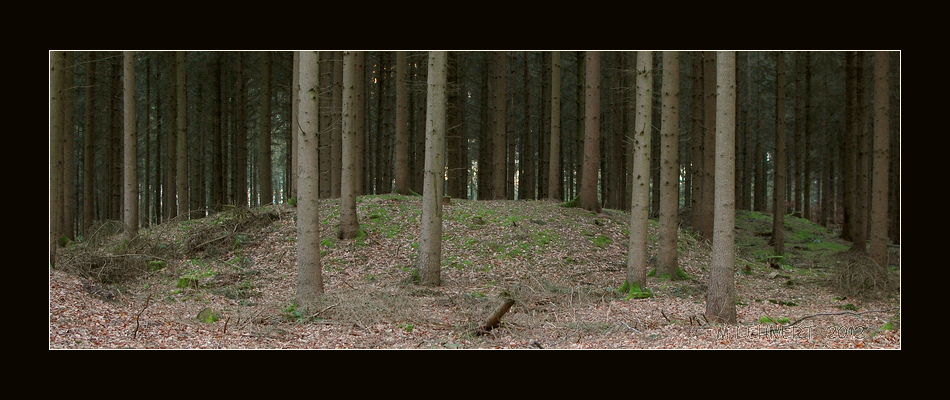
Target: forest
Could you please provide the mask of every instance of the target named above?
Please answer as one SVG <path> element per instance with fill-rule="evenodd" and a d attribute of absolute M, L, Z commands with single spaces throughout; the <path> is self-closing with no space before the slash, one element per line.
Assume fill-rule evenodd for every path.
<path fill-rule="evenodd" d="M 900 139 L 900 51 L 50 51 L 50 107 L 49 204 L 51 348 L 539 348 L 862 347 L 899 349 Z M 93 315 L 65 317 L 80 302 L 123 327 L 122 340 L 63 339 L 68 326 Z M 199 307 L 222 315 L 174 319 L 183 331 L 172 335 L 142 321 L 161 307 Z M 793 308 L 802 307 L 798 318 L 768 318 L 766 340 L 721 340 L 762 325 L 761 307 Z M 351 344 L 312 339 L 314 332 L 345 327 L 354 332 L 333 331 Z M 151 328 L 157 337 L 202 338 L 200 343 L 142 339 Z M 572 314 L 572 323 L 549 317 Z M 715 343 L 695 343 L 698 335 Z"/>

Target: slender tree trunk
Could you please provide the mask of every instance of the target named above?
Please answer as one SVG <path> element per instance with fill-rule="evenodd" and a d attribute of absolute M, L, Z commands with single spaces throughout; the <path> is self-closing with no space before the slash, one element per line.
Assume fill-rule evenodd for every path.
<path fill-rule="evenodd" d="M 646 51 L 637 51 L 636 93 L 636 123 L 633 135 L 634 159 L 632 172 L 633 178 L 630 218 L 630 240 L 628 254 L 628 262 L 626 272 L 626 281 L 631 292 L 646 289 L 647 251 L 647 231 L 649 224 L 649 197 L 652 128 L 652 96 L 653 90 L 652 61 L 652 52 Z"/>
<path fill-rule="evenodd" d="M 62 96 L 63 106 L 63 180 L 62 184 L 63 198 L 63 237 L 73 240 L 75 236 L 75 189 L 74 131 L 74 84 L 75 52 L 71 51 L 65 53 L 64 59 Z"/>
<path fill-rule="evenodd" d="M 856 126 L 855 189 L 855 205 L 854 232 L 851 250 L 862 254 L 867 254 L 868 224 L 868 218 L 869 144 L 868 131 L 870 126 L 868 112 L 870 105 L 867 93 L 867 81 L 865 76 L 866 52 L 858 52 L 856 63 Z"/>
<path fill-rule="evenodd" d="M 548 198 L 555 201 L 560 201 L 562 194 L 561 188 L 563 184 L 559 176 L 561 166 L 560 162 L 561 130 L 560 118 L 561 96 L 561 59 L 559 50 L 551 53 L 551 86 L 550 127 L 551 131 L 548 170 Z"/>
<path fill-rule="evenodd" d="M 408 65 L 407 56 L 407 52 L 403 51 L 397 51 L 396 74 L 396 112 L 395 135 L 395 192 L 401 194 L 409 194 L 409 157 L 408 134 L 408 96 L 406 84 L 406 76 Z"/>
<path fill-rule="evenodd" d="M 465 148 L 462 143 L 464 129 L 461 120 L 462 93 L 460 93 L 459 60 L 459 52 L 450 52 L 447 56 L 447 96 L 451 111 L 447 111 L 446 115 L 447 123 L 446 141 L 447 159 L 447 179 L 446 183 L 447 189 L 446 195 L 455 198 L 464 197 L 464 193 L 460 188 L 460 182 L 464 180 L 463 167 L 461 160 L 461 153 Z"/>
<path fill-rule="evenodd" d="M 324 292 L 322 276 L 320 251 L 321 241 L 319 209 L 319 166 L 318 139 L 319 131 L 318 110 L 319 98 L 318 51 L 294 52 L 299 59 L 299 70 L 298 87 L 300 112 L 299 119 L 300 127 L 297 131 L 298 137 L 298 163 L 297 240 L 297 252 L 298 282 L 295 300 L 298 309 L 311 311 L 317 301 Z"/>
<path fill-rule="evenodd" d="M 665 276 L 675 280 L 681 277 L 678 266 L 677 256 L 679 196 L 679 135 L 680 69 L 679 52 L 675 51 L 664 51 L 663 56 L 662 87 L 661 156 L 661 165 L 659 219 L 657 266 L 657 276 Z"/>
<path fill-rule="evenodd" d="M 601 92 L 600 75 L 600 52 L 592 51 L 586 53 L 585 68 L 586 72 L 585 97 L 586 102 L 585 111 L 584 160 L 582 178 L 582 185 L 579 197 L 579 206 L 584 209 L 595 212 L 600 212 L 601 208 L 598 196 L 598 180 L 600 123 L 600 96 Z"/>
<path fill-rule="evenodd" d="M 340 224 L 338 235 L 339 239 L 352 239 L 356 237 L 360 228 L 356 210 L 356 199 L 358 192 L 358 164 L 362 154 L 358 149 L 358 144 L 362 139 L 362 132 L 358 130 L 358 120 L 362 118 L 357 82 L 362 74 L 362 70 L 358 61 L 358 52 L 347 51 L 343 53 L 344 59 L 344 96 L 342 146 L 342 155 L 343 165 L 341 179 Z"/>
<path fill-rule="evenodd" d="M 297 142 L 300 132 L 299 118 L 300 110 L 300 91 L 299 78 L 300 74 L 299 65 L 299 54 L 294 51 L 292 66 L 292 83 L 291 118 L 290 137 L 291 135 L 290 152 L 290 174 L 288 196 L 296 201 L 298 182 L 298 146 Z M 332 93 L 328 94 L 332 97 Z"/>
<path fill-rule="evenodd" d="M 90 51 L 87 55 L 86 86 L 85 126 L 83 134 L 83 203 L 82 232 L 88 232 L 94 221 L 94 189 L 95 181 L 94 152 L 95 134 L 96 126 L 95 122 L 96 86 L 96 52 Z"/>
<path fill-rule="evenodd" d="M 713 224 L 715 191 L 719 189 L 715 183 L 717 144 L 715 132 L 717 124 L 716 120 L 717 114 L 717 91 L 716 52 L 706 51 L 704 55 L 704 76 L 703 80 L 705 97 L 704 114 L 703 122 L 704 126 L 703 163 L 703 200 L 702 212 L 699 216 L 701 223 L 700 235 L 707 240 L 711 239 L 713 231 Z"/>
<path fill-rule="evenodd" d="M 331 138 L 332 145 L 330 154 L 331 158 L 331 169 L 330 167 L 331 181 L 330 196 L 333 198 L 340 198 L 342 185 L 341 181 L 342 175 L 342 131 L 343 89 L 343 51 L 332 52 L 333 65 L 332 96 L 332 110 L 331 114 L 332 120 Z"/>
<path fill-rule="evenodd" d="M 842 192 L 843 204 L 843 217 L 840 238 L 849 241 L 853 240 L 854 229 L 852 221 L 855 207 L 855 198 L 854 194 L 855 186 L 855 152 L 856 114 L 855 59 L 853 51 L 847 51 L 845 57 L 845 72 L 846 76 L 845 91 L 845 99 L 846 115 L 844 137 L 842 141 L 843 150 L 841 158 L 843 188 Z"/>
<path fill-rule="evenodd" d="M 123 120 L 124 134 L 124 197 L 123 212 L 125 228 L 125 239 L 130 240 L 138 234 L 138 192 L 137 169 L 137 145 L 135 105 L 135 52 L 125 50 L 124 55 L 123 85 L 124 89 L 124 116 Z"/>
<path fill-rule="evenodd" d="M 699 235 L 702 231 L 703 218 L 700 218 L 704 212 L 703 189 L 704 182 L 703 161 L 704 141 L 705 131 L 703 124 L 705 102 L 703 101 L 704 83 L 703 52 L 693 52 L 693 58 L 692 69 L 693 73 L 692 92 L 693 101 L 692 114 L 691 154 L 692 176 L 691 197 L 691 224 L 693 232 Z"/>
<path fill-rule="evenodd" d="M 811 74 L 811 52 L 804 52 L 804 65 L 803 69 L 804 73 L 803 109 L 803 123 L 804 144 L 803 157 L 803 218 L 812 220 L 812 212 L 811 208 L 812 200 L 811 188 L 812 184 L 812 135 L 813 127 L 811 123 Z"/>
<path fill-rule="evenodd" d="M 188 148 L 186 94 L 186 65 L 185 52 L 181 51 L 176 51 L 176 108 L 177 106 L 176 118 L 177 140 L 176 159 L 177 186 L 176 190 L 179 197 L 177 211 L 179 215 L 184 215 L 185 219 L 190 218 L 189 212 L 190 204 L 188 177 Z"/>
<path fill-rule="evenodd" d="M 717 64 L 716 125 L 715 202 L 712 255 L 705 314 L 710 320 L 731 324 L 737 323 L 735 277 L 735 228 L 734 163 L 735 119 L 735 52 L 717 52 Z"/>
<path fill-rule="evenodd" d="M 419 253 L 416 266 L 422 285 L 437 286 L 441 285 L 440 271 L 441 265 L 442 223 L 442 198 L 444 183 L 444 153 L 446 130 L 445 124 L 447 103 L 446 96 L 446 51 L 433 51 L 428 58 L 428 73 L 427 94 L 425 171 Z"/>
<path fill-rule="evenodd" d="M 506 84 L 507 56 L 504 51 L 495 52 L 492 64 L 492 76 L 490 88 L 492 96 L 492 115 L 491 119 L 492 125 L 492 168 L 493 172 L 492 199 L 506 199 L 506 177 Z"/>
<path fill-rule="evenodd" d="M 776 128 L 775 139 L 775 159 L 774 163 L 775 175 L 773 189 L 773 220 L 771 241 L 778 256 L 784 254 L 784 226 L 786 166 L 785 133 L 785 89 L 786 81 L 784 52 L 778 51 L 777 55 L 776 72 L 776 109 L 775 124 Z"/>
<path fill-rule="evenodd" d="M 889 157 L 889 128 L 888 113 L 889 101 L 888 84 L 889 56 L 887 51 L 879 51 L 874 53 L 874 122 L 872 194 L 870 216 L 870 245 L 869 254 L 871 259 L 880 266 L 888 266 L 887 242 L 888 238 L 888 193 L 889 185 L 888 181 Z"/>
<path fill-rule="evenodd" d="M 56 266 L 56 253 L 59 238 L 63 232 L 62 221 L 63 194 L 62 190 L 63 170 L 63 108 L 64 68 L 65 51 L 51 51 L 50 56 L 50 139 L 49 205 L 50 217 L 49 225 L 50 255 L 49 262 L 51 268 Z"/>
<path fill-rule="evenodd" d="M 168 52 L 164 54 L 168 67 L 169 72 L 167 78 L 169 85 L 169 89 L 166 94 L 168 101 L 168 120 L 166 132 L 168 132 L 166 143 L 167 147 L 166 158 L 165 162 L 167 166 L 166 177 L 166 186 L 162 190 L 168 192 L 166 207 L 168 211 L 167 216 L 168 219 L 173 219 L 177 217 L 179 208 L 179 202 L 177 187 L 177 180 L 178 176 L 177 165 L 178 154 L 177 153 L 177 83 L 178 83 L 177 74 L 178 65 L 174 52 Z"/>
<path fill-rule="evenodd" d="M 260 98 L 261 108 L 259 117 L 260 129 L 259 158 L 259 168 L 260 204 L 265 205 L 273 203 L 273 180 L 272 163 L 271 134 L 271 57 L 270 52 L 266 51 L 261 52 L 262 63 L 261 70 L 261 89 Z"/>
<path fill-rule="evenodd" d="M 332 52 L 321 52 L 320 55 L 318 70 L 321 94 L 319 105 L 319 114 L 318 118 L 320 122 L 319 145 L 320 170 L 322 171 L 320 177 L 320 196 L 322 199 L 331 197 L 332 178 L 332 158 L 331 154 L 333 146 L 332 139 L 332 126 L 334 122 L 331 115 L 333 111 L 332 104 L 333 96 L 328 94 L 332 93 L 332 75 L 333 71 L 332 62 Z"/>
<path fill-rule="evenodd" d="M 237 59 L 235 62 L 236 74 L 235 80 L 236 84 L 235 90 L 236 126 L 234 142 L 235 152 L 232 170 L 233 181 L 232 185 L 234 204 L 239 207 L 248 207 L 247 164 L 247 139 L 245 115 L 246 104 L 245 103 L 245 90 L 243 65 L 243 54 L 239 51 L 236 55 Z"/>

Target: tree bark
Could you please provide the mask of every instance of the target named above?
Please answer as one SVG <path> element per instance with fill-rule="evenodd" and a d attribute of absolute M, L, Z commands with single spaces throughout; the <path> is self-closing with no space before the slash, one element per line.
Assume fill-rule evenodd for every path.
<path fill-rule="evenodd" d="M 786 168 L 785 131 L 785 89 L 786 81 L 784 52 L 777 52 L 776 73 L 777 84 L 776 89 L 775 142 L 775 159 L 774 163 L 775 173 L 773 188 L 773 201 L 772 214 L 773 220 L 771 241 L 774 247 L 775 254 L 780 255 L 784 254 L 784 225 Z"/>
<path fill-rule="evenodd" d="M 703 159 L 702 176 L 703 181 L 702 212 L 699 216 L 700 222 L 700 236 L 707 240 L 712 238 L 715 192 L 718 188 L 715 183 L 715 178 L 717 146 L 716 134 L 717 124 L 717 78 L 718 80 L 716 62 L 717 52 L 707 51 L 704 54 L 704 75 L 703 79 L 704 91 L 704 115 L 703 119 L 704 129 Z"/>
<path fill-rule="evenodd" d="M 359 52 L 347 51 L 343 54 L 344 73 L 343 84 L 344 97 L 342 143 L 342 155 L 343 165 L 341 179 L 340 224 L 338 235 L 339 239 L 352 239 L 356 237 L 360 228 L 359 226 L 356 208 L 356 199 L 359 189 L 360 175 L 358 164 L 363 155 L 359 150 L 358 144 L 362 139 L 362 133 L 359 129 L 359 121 L 362 117 L 361 103 L 358 98 L 360 95 L 358 81 L 362 75 L 362 70 L 358 61 Z"/>
<path fill-rule="evenodd" d="M 96 86 L 96 52 L 90 51 L 87 55 L 85 91 L 86 95 L 85 126 L 83 132 L 83 201 L 82 232 L 86 233 L 92 225 L 95 217 L 94 208 L 94 176 L 94 147 L 96 126 L 95 122 Z"/>
<path fill-rule="evenodd" d="M 298 118 L 301 128 L 297 130 L 298 160 L 297 243 L 297 256 L 298 280 L 295 302 L 299 310 L 310 310 L 324 291 L 322 277 L 320 248 L 321 240 L 319 213 L 319 186 L 318 133 L 319 129 L 318 112 L 319 96 L 318 51 L 294 52 L 299 59 L 299 71 L 298 86 L 300 114 Z"/>
<path fill-rule="evenodd" d="M 586 75 L 585 84 L 584 156 L 581 189 L 579 196 L 579 207 L 594 212 L 601 212 L 601 207 L 597 193 L 599 164 L 600 108 L 600 52 L 590 51 L 586 53 L 585 68 Z"/>
<path fill-rule="evenodd" d="M 506 192 L 506 104 L 506 81 L 507 57 L 504 51 L 497 51 L 492 61 L 492 70 L 490 86 L 492 104 L 491 108 L 492 138 L 492 199 L 506 199 Z"/>
<path fill-rule="evenodd" d="M 889 56 L 887 51 L 879 51 L 874 53 L 874 129 L 873 152 L 873 176 L 870 220 L 870 241 L 869 256 L 878 266 L 888 266 L 887 244 L 888 238 L 888 227 L 889 151 L 889 120 L 888 116 L 889 100 L 888 86 Z"/>
<path fill-rule="evenodd" d="M 432 51 L 428 59 L 426 131 L 425 170 L 419 252 L 416 267 L 422 284 L 428 286 L 440 286 L 441 282 L 442 210 L 442 202 L 444 183 L 444 154 L 446 130 L 445 124 L 447 103 L 446 94 L 446 77 L 447 51 Z"/>
<path fill-rule="evenodd" d="M 485 323 L 476 330 L 476 335 L 483 335 L 498 327 L 501 321 L 501 319 L 509 310 L 514 304 L 516 300 L 510 299 L 506 299 L 501 306 L 498 307 L 491 316 L 487 319 Z"/>
<path fill-rule="evenodd" d="M 675 280 L 680 278 L 677 257 L 679 197 L 679 135 L 680 69 L 679 52 L 675 51 L 664 51 L 663 56 L 662 88 L 661 155 L 661 165 L 659 219 L 657 266 L 657 276 L 665 276 Z"/>
<path fill-rule="evenodd" d="M 135 103 L 135 53 L 131 51 L 125 51 L 123 60 L 124 114 L 123 122 L 124 138 L 124 197 L 123 212 L 125 228 L 125 239 L 130 240 L 138 234 L 138 191 L 137 168 L 137 145 Z"/>
<path fill-rule="evenodd" d="M 185 77 L 186 73 L 185 66 L 185 54 L 182 50 L 175 53 L 176 73 L 176 94 L 176 168 L 176 191 L 178 195 L 178 206 L 177 213 L 186 219 L 190 218 L 189 212 L 190 204 L 188 177 L 188 159 L 186 91 L 185 85 L 186 81 Z"/>
<path fill-rule="evenodd" d="M 734 222 L 735 217 L 734 174 L 735 108 L 735 52 L 717 52 L 716 58 L 717 62 L 716 124 L 715 201 L 712 254 L 705 314 L 710 320 L 731 324 L 737 323 L 735 277 L 735 242 Z"/>
<path fill-rule="evenodd" d="M 331 52 L 333 61 L 332 96 L 332 107 L 331 150 L 330 154 L 331 158 L 330 169 L 331 180 L 330 197 L 335 198 L 341 198 L 342 156 L 342 121 L 343 99 L 343 52 L 339 51 Z"/>
<path fill-rule="evenodd" d="M 867 254 L 868 220 L 869 144 L 868 130 L 870 126 L 868 112 L 870 105 L 867 93 L 867 80 L 865 75 L 866 63 L 866 52 L 858 52 L 856 63 L 856 133 L 855 138 L 856 142 L 855 169 L 855 201 L 854 232 L 851 250 L 863 254 Z"/>
<path fill-rule="evenodd" d="M 49 161 L 50 165 L 49 180 L 49 205 L 50 219 L 49 223 L 50 267 L 56 267 L 56 251 L 58 247 L 58 241 L 62 231 L 62 218 L 63 196 L 62 188 L 63 172 L 63 106 L 62 93 L 64 85 L 64 65 L 65 53 L 61 51 L 51 51 L 50 56 L 50 153 Z"/>
<path fill-rule="evenodd" d="M 560 122 L 561 94 L 561 59 L 559 50 L 551 53 L 551 78 L 550 135 L 550 143 L 548 169 L 548 179 L 547 183 L 548 191 L 548 198 L 555 201 L 560 201 L 562 197 L 562 187 L 563 183 L 560 178 L 561 126 Z"/>
<path fill-rule="evenodd" d="M 633 167 L 632 172 L 633 180 L 630 217 L 630 240 L 628 254 L 628 262 L 626 272 L 626 282 L 632 290 L 635 283 L 640 290 L 646 290 L 647 248 L 647 243 L 649 220 L 649 198 L 652 127 L 652 95 L 653 91 L 652 60 L 652 52 L 646 51 L 637 51 L 636 90 L 636 123 L 632 138 L 634 150 Z"/>

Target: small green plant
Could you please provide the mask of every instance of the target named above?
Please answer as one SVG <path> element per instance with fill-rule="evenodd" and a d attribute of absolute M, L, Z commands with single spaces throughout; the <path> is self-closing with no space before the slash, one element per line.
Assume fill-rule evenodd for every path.
<path fill-rule="evenodd" d="M 598 247 L 603 248 L 612 243 L 612 240 L 608 237 L 602 234 L 601 234 L 592 239 L 593 243 Z"/>
<path fill-rule="evenodd" d="M 215 313 L 213 309 L 209 308 L 203 308 L 196 317 L 202 322 L 209 323 L 213 323 L 219 319 L 217 314 Z"/>
<path fill-rule="evenodd" d="M 849 303 L 838 307 L 843 310 L 853 311 L 857 311 L 858 309 L 858 307 L 853 304 Z"/>
<path fill-rule="evenodd" d="M 414 325 L 410 324 L 402 324 L 398 325 L 398 328 L 404 329 L 407 333 L 411 333 L 413 331 L 414 327 Z"/>
<path fill-rule="evenodd" d="M 282 310 L 282 314 L 285 319 L 292 321 L 301 322 L 305 320 L 305 317 L 301 311 L 297 307 L 295 303 L 292 303 L 286 307 Z"/>

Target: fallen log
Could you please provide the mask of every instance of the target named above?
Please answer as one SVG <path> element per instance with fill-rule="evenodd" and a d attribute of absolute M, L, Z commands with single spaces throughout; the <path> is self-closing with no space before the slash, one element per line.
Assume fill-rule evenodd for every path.
<path fill-rule="evenodd" d="M 476 335 L 483 335 L 489 333 L 492 329 L 497 328 L 500 323 L 501 319 L 508 311 L 515 302 L 513 299 L 507 299 L 491 316 L 483 325 L 476 329 Z"/>

